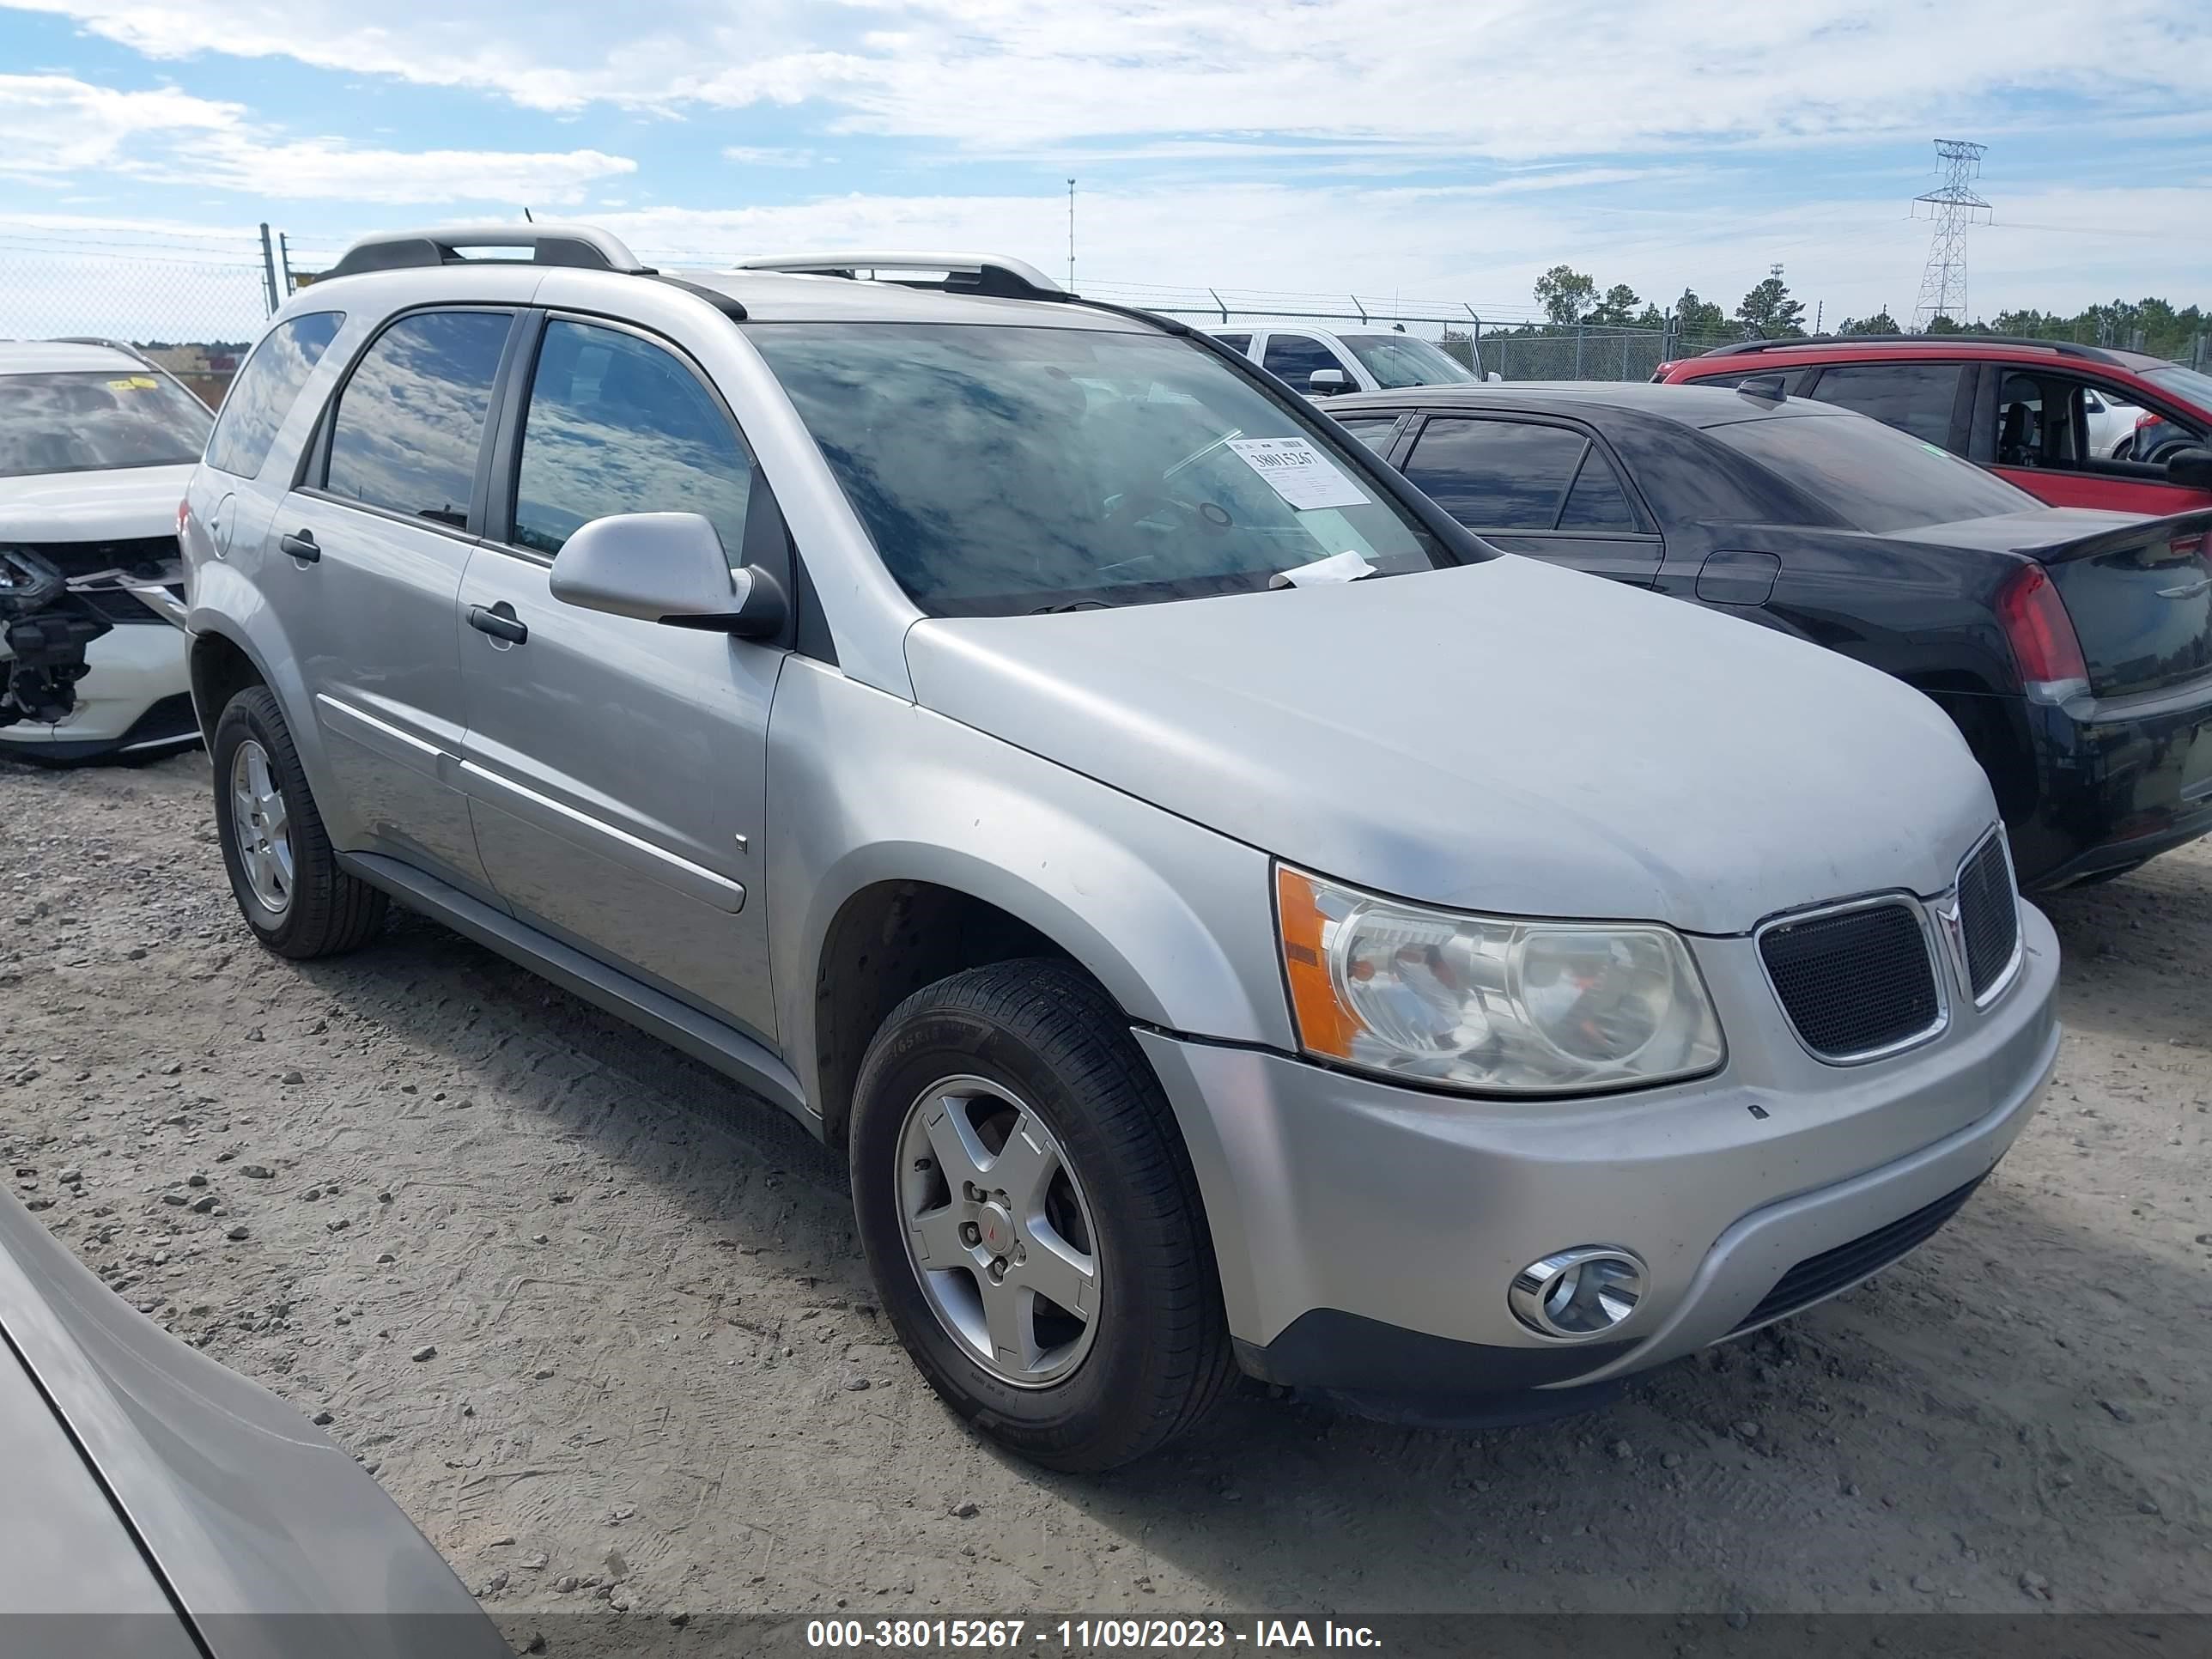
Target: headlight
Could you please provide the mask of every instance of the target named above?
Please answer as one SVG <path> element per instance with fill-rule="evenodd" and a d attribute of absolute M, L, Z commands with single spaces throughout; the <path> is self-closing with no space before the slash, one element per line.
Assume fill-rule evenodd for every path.
<path fill-rule="evenodd" d="M 1310 1054 L 1382 1073 L 1445 1087 L 1504 1094 L 1565 1094 L 1640 1085 L 1705 1073 L 1718 1066 L 1724 1052 L 1717 1018 L 1684 943 L 1672 930 L 1652 924 L 1532 921 L 1440 912 L 1389 900 L 1279 866 L 1279 918 L 1285 967 L 1301 1042 Z"/>

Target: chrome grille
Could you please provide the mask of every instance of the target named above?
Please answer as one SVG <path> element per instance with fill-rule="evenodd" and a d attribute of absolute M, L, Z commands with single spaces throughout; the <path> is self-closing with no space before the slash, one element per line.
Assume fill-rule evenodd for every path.
<path fill-rule="evenodd" d="M 1825 1060 L 1843 1060 L 1872 1058 L 1933 1034 L 1943 1023 L 1944 1008 L 1918 908 L 1906 899 L 1893 899 L 1859 904 L 1771 924 L 1759 933 L 1759 948 L 1771 985 L 1805 1047 Z"/>
<path fill-rule="evenodd" d="M 1992 835 L 1969 857 L 1960 869 L 1957 889 L 1961 942 L 1971 988 L 1978 1003 L 2003 976 L 2014 960 L 2021 935 L 2015 887 L 2002 836 Z"/>

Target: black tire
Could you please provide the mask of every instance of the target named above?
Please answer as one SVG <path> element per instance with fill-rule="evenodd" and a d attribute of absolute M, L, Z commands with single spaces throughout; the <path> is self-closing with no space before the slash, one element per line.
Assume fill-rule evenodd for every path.
<path fill-rule="evenodd" d="M 1217 1271 L 1193 1172 L 1166 1099 L 1119 1012 L 1094 982 L 1064 963 L 1036 958 L 969 969 L 916 992 L 893 1011 L 869 1047 L 856 1083 L 851 1127 L 851 1179 L 860 1235 L 890 1321 L 922 1373 L 954 1412 L 1009 1449 L 1042 1465 L 1073 1472 L 1103 1472 L 1139 1458 L 1197 1424 L 1218 1401 L 1235 1370 Z M 1014 1386 L 986 1370 L 949 1334 L 924 1292 L 902 1237 L 900 1138 L 908 1109 L 934 1084 L 965 1073 L 1011 1088 L 1060 1142 L 1091 1209 L 1100 1302 L 1091 1346 L 1072 1374 L 1043 1388 Z"/>
<path fill-rule="evenodd" d="M 216 818 L 224 863 L 240 912 L 261 945 L 280 955 L 299 960 L 330 956 L 356 949 L 380 931 L 387 909 L 386 895 L 339 868 L 276 699 L 266 687 L 255 685 L 237 693 L 217 720 L 210 756 L 214 771 Z M 292 896 L 281 915 L 271 915 L 256 896 L 245 870 L 229 798 L 229 781 L 236 750 L 248 738 L 259 744 L 285 796 L 294 863 Z"/>

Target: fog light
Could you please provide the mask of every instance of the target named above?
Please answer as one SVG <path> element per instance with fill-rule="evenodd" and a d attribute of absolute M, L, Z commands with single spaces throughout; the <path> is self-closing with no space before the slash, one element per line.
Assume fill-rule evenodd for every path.
<path fill-rule="evenodd" d="M 1646 1291 L 1646 1269 L 1635 1254 L 1617 1247 L 1584 1246 L 1553 1254 L 1520 1270 L 1509 1285 L 1508 1300 L 1514 1315 L 1531 1330 L 1553 1340 L 1576 1340 L 1602 1335 L 1617 1328 L 1634 1312 Z"/>

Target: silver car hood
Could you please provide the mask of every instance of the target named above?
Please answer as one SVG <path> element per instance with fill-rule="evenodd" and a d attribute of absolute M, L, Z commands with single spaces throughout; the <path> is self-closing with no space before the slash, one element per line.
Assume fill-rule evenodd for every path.
<path fill-rule="evenodd" d="M 194 469 L 187 464 L 47 473 L 0 478 L 0 543 L 52 543 L 146 538 L 174 534 L 179 505 Z"/>
<path fill-rule="evenodd" d="M 1439 905 L 1520 915 L 1660 920 L 1694 933 L 1740 933 L 1777 910 L 1877 890 L 1942 890 L 1996 811 L 1987 782 L 1949 719 L 1922 695 L 1877 672 L 1767 629 L 1601 579 L 1510 556 L 1476 565 L 1340 586 L 1035 617 L 923 620 L 909 629 L 907 654 L 918 702 L 927 708 L 1322 874 Z"/>

